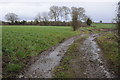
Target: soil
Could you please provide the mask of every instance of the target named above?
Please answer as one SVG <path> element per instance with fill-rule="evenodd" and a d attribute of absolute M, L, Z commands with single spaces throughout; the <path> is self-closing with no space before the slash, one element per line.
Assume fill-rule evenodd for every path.
<path fill-rule="evenodd" d="M 80 47 L 79 50 L 79 52 L 83 52 L 80 54 L 82 54 L 80 58 L 82 58 L 84 65 L 84 72 L 83 72 L 86 76 L 86 78 L 114 78 L 115 76 L 111 73 L 107 67 L 106 61 L 105 60 L 102 55 L 102 52 L 100 48 L 95 41 L 95 39 L 101 35 L 102 34 L 91 34 L 89 38 L 86 39 Z"/>

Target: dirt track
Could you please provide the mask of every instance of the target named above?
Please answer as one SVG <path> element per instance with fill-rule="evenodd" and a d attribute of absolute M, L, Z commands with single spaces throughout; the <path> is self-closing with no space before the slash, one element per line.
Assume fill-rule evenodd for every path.
<path fill-rule="evenodd" d="M 77 65 L 78 66 L 74 66 L 73 64 L 74 68 L 79 68 L 77 67 L 83 68 L 84 72 L 80 72 L 79 70 L 75 71 L 79 76 L 77 77 L 82 78 L 83 78 L 82 76 L 83 73 L 85 76 L 84 78 L 114 78 L 114 75 L 110 73 L 108 69 L 107 68 L 105 61 L 102 56 L 101 54 L 101 50 L 97 44 L 94 40 L 96 38 L 100 36 L 97 34 L 91 34 L 83 43 L 79 48 L 80 53 L 83 53 L 79 55 L 81 55 L 81 60 L 83 61 L 77 60 L 79 63 L 80 61 L 81 67 Z M 82 36 L 73 37 L 67 40 L 60 44 L 51 51 L 47 51 L 43 52 L 40 56 L 37 56 L 40 58 L 27 68 L 28 69 L 24 71 L 24 74 L 20 74 L 19 77 L 20 79 L 21 77 L 28 78 L 52 78 L 52 71 L 53 71 L 55 66 L 59 65 L 60 63 L 61 58 L 63 57 L 65 53 L 68 49 L 69 47 L 73 42 L 81 37 L 85 36 L 84 35 L 80 35 Z"/>
<path fill-rule="evenodd" d="M 100 36 L 100 34 L 92 34 L 89 36 L 90 37 L 86 39 L 80 47 L 79 51 L 82 52 L 81 55 L 80 59 L 81 57 L 83 61 L 85 68 L 84 66 L 85 70 L 84 74 L 86 74 L 86 77 L 89 78 L 114 78 L 114 75 L 110 73 L 107 67 L 106 62 L 102 55 L 102 51 L 101 50 L 95 41 L 95 37 L 96 38 Z"/>
<path fill-rule="evenodd" d="M 36 62 L 29 66 L 27 70 L 24 71 L 24 74 L 19 75 L 19 78 L 23 77 L 26 78 L 51 78 L 52 77 L 52 73 L 51 73 L 55 66 L 59 65 L 61 59 L 69 47 L 73 42 L 79 38 L 81 37 L 79 36 L 75 36 L 77 37 L 73 37 L 67 40 L 60 44 L 51 51 L 46 51 L 42 53 L 39 57 L 39 58 Z"/>

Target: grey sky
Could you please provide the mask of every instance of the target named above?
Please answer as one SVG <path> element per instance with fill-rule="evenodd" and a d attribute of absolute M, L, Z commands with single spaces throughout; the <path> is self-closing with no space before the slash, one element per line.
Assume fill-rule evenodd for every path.
<path fill-rule="evenodd" d="M 5 14 L 10 13 L 15 13 L 19 16 L 20 20 L 34 20 L 35 16 L 39 13 L 43 12 L 47 12 L 49 11 L 49 7 L 53 5 L 61 6 L 65 6 L 69 7 L 69 8 L 73 6 L 78 7 L 84 7 L 86 11 L 86 14 L 91 18 L 92 18 L 93 21 L 98 22 L 101 20 L 103 20 L 103 22 L 111 22 L 112 20 L 116 15 L 117 3 L 120 0 L 83 0 L 85 1 L 81 0 L 59 0 L 61 1 L 55 0 L 46 0 L 48 1 L 40 0 L 11 0 L 13 1 L 7 0 L 1 0 L 0 3 L 0 12 L 2 15 L 2 17 L 0 17 L 0 20 L 5 20 L 4 18 Z"/>

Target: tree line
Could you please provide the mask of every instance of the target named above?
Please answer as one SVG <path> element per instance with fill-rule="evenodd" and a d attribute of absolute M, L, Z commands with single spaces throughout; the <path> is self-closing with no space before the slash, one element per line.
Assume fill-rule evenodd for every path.
<path fill-rule="evenodd" d="M 85 9 L 82 7 L 77 7 L 79 8 L 75 7 L 72 7 L 70 8 L 66 6 L 53 6 L 55 5 L 51 6 L 49 9 L 49 12 L 47 12 L 39 13 L 35 16 L 34 21 L 24 21 L 26 20 L 20 21 L 20 19 L 17 14 L 13 13 L 9 13 L 5 15 L 5 19 L 9 22 L 5 23 L 7 22 L 3 22 L 3 24 L 7 24 L 16 25 L 14 24 L 19 25 L 28 25 L 26 24 L 31 25 L 46 25 L 44 26 L 48 25 L 55 26 L 53 25 L 58 26 L 68 26 L 72 25 L 74 30 L 78 29 L 81 25 L 84 26 L 86 26 L 86 24 L 90 26 L 92 22 L 90 18 L 88 18 L 88 17 L 85 13 Z"/>

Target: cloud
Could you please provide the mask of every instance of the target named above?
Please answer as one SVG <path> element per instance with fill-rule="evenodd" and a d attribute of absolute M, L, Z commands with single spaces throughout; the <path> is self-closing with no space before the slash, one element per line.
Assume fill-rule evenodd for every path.
<path fill-rule="evenodd" d="M 25 16 L 24 17 L 29 19 L 34 17 L 38 14 L 36 13 L 42 12 L 49 11 L 49 7 L 48 9 L 49 6 L 44 5 L 44 3 L 40 4 L 42 3 L 9 3 L 7 4 L 3 4 L 1 5 L 2 7 L 1 11 L 2 9 L 1 13 L 3 17 L 2 19 L 4 19 L 5 14 L 10 13 L 15 13 L 20 17 L 22 17 L 22 19 L 25 19 L 21 16 Z"/>
<path fill-rule="evenodd" d="M 0 16 L 0 20 L 4 20 L 4 18 L 5 14 L 10 13 L 12 12 L 17 14 L 21 20 L 34 20 L 35 17 L 38 13 L 47 12 L 49 11 L 50 6 L 54 5 L 61 6 L 68 6 L 69 8 L 73 6 L 78 7 L 84 7 L 86 11 L 86 14 L 89 16 L 95 21 L 103 20 L 105 22 L 111 22 L 111 21 L 115 16 L 115 12 L 117 3 L 111 2 L 90 2 L 92 3 L 88 2 L 4 2 L 0 3 L 0 9 L 1 7 L 0 11 L 1 9 L 0 13 L 2 14 L 2 19 Z"/>
<path fill-rule="evenodd" d="M 120 0 L 0 0 L 0 2 L 118 2 Z"/>

